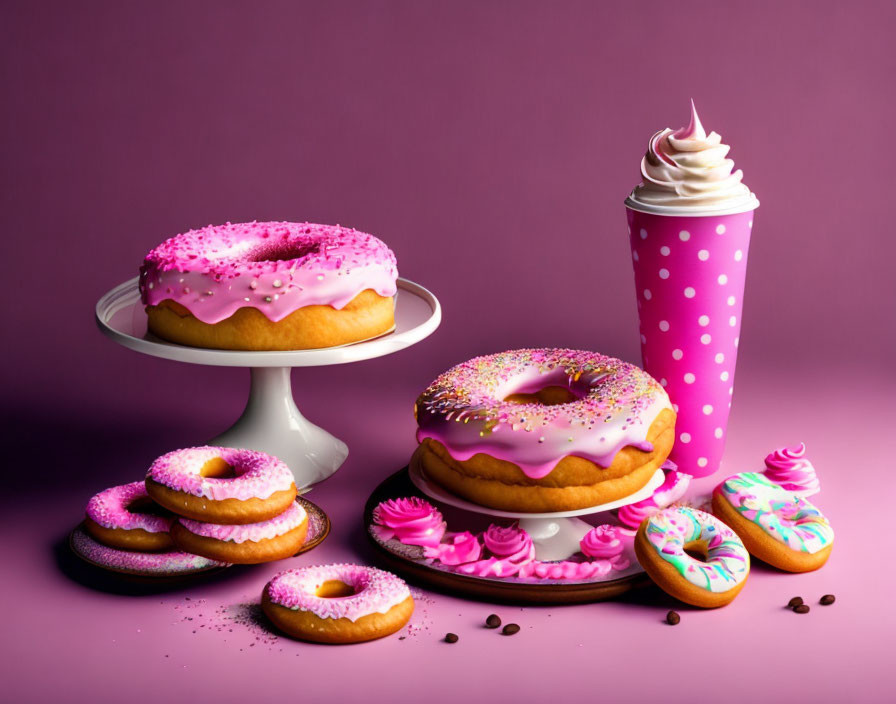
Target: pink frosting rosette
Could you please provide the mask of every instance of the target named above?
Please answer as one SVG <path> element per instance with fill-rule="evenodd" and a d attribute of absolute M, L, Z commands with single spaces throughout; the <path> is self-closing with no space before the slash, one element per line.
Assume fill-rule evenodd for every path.
<path fill-rule="evenodd" d="M 391 499 L 382 502 L 374 509 L 372 530 L 381 540 L 386 541 L 395 538 L 404 544 L 435 548 L 439 545 L 447 527 L 441 513 L 428 502 L 418 497 Z"/>
<path fill-rule="evenodd" d="M 528 533 L 516 524 L 506 527 L 493 524 L 482 534 L 482 539 L 486 549 L 492 556 L 484 560 L 480 560 L 458 566 L 458 571 L 467 574 L 475 574 L 479 576 L 488 576 L 505 577 L 517 574 L 524 565 L 533 561 L 535 557 L 535 549 L 531 538 Z"/>
<path fill-rule="evenodd" d="M 631 528 L 638 528 L 644 519 L 658 513 L 660 509 L 665 508 L 682 498 L 688 487 L 691 479 L 691 475 L 678 471 L 676 466 L 672 461 L 668 461 L 661 467 L 666 470 L 664 481 L 654 492 L 650 497 L 639 502 L 620 507 L 617 513 L 620 522 Z"/>
<path fill-rule="evenodd" d="M 424 556 L 450 566 L 455 566 L 479 560 L 482 552 L 482 548 L 477 536 L 469 532 L 462 532 L 449 536 L 448 541 L 437 546 L 424 548 Z"/>
<path fill-rule="evenodd" d="M 780 448 L 769 454 L 765 459 L 766 470 L 765 475 L 771 481 L 790 491 L 799 493 L 806 496 L 815 494 L 820 491 L 820 485 L 814 466 L 806 457 L 806 446 L 802 442 L 795 448 Z"/>
<path fill-rule="evenodd" d="M 585 535 L 580 542 L 580 547 L 583 554 L 597 560 L 607 560 L 614 569 L 624 569 L 628 567 L 630 562 L 623 554 L 625 550 L 625 544 L 623 540 L 623 529 L 617 526 L 607 525 L 602 525 L 594 528 Z"/>

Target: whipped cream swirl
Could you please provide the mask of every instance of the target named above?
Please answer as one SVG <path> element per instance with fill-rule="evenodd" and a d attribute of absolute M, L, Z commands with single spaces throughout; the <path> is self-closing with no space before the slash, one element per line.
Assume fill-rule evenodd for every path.
<path fill-rule="evenodd" d="M 692 100 L 689 126 L 675 131 L 667 128 L 654 134 L 641 164 L 642 183 L 634 189 L 625 203 L 631 207 L 649 212 L 691 214 L 707 213 L 712 214 L 742 212 L 756 208 L 759 204 L 755 196 L 742 181 L 743 174 L 740 169 L 734 171 L 734 161 L 726 157 L 731 147 L 721 143 L 721 137 L 715 132 L 705 133 Z"/>

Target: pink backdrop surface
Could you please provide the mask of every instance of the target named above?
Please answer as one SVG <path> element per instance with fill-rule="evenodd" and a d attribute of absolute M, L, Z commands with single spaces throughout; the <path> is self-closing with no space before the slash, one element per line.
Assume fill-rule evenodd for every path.
<path fill-rule="evenodd" d="M 896 54 L 892 48 L 893 2 L 548 3 L 456 2 L 210 3 L 4 2 L 0 18 L 2 117 L 3 330 L 2 407 L 6 441 L 1 520 L 5 565 L 0 591 L 8 610 L 0 638 L 2 678 L 11 701 L 207 700 L 331 695 L 338 701 L 570 698 L 691 700 L 720 690 L 729 701 L 891 701 L 888 650 L 896 622 L 888 601 L 896 571 L 881 547 L 894 483 L 886 442 L 894 416 L 896 335 L 891 140 Z M 408 351 L 370 362 L 293 373 L 297 400 L 312 420 L 340 435 L 352 449 L 344 468 L 310 495 L 332 515 L 335 529 L 324 545 L 288 566 L 342 560 L 373 562 L 360 522 L 363 500 L 382 478 L 404 464 L 413 448 L 412 399 L 436 373 L 473 355 L 521 346 L 578 346 L 639 361 L 638 323 L 623 200 L 638 178 L 638 163 L 653 130 L 683 125 L 692 96 L 706 127 L 720 131 L 761 202 L 752 238 L 734 400 L 722 473 L 756 468 L 772 448 L 805 440 L 823 484 L 818 500 L 837 530 L 837 547 L 822 572 L 792 577 L 757 564 L 741 597 L 721 611 L 696 612 L 648 588 L 618 602 L 566 608 L 507 608 L 425 591 L 407 637 L 340 649 L 301 644 L 267 635 L 242 609 L 282 565 L 230 569 L 217 578 L 166 591 L 125 589 L 74 565 L 62 542 L 90 495 L 109 485 L 139 478 L 156 455 L 211 438 L 238 415 L 245 400 L 247 373 L 146 358 L 111 344 L 91 321 L 98 296 L 135 273 L 147 249 L 185 228 L 230 220 L 286 219 L 344 223 L 378 234 L 396 250 L 401 274 L 431 288 L 444 304 L 444 324 L 433 337 Z M 493 610 L 523 627 L 512 639 L 478 627 Z M 803 617 L 781 608 L 797 593 L 814 607 Z M 675 629 L 660 621 L 673 606 L 683 614 Z M 831 608 L 814 606 L 829 591 L 839 598 Z M 462 636 L 453 647 L 439 641 L 447 630 Z"/>

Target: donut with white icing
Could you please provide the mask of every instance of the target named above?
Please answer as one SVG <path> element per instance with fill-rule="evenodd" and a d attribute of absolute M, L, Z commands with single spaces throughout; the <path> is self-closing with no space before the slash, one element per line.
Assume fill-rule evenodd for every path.
<path fill-rule="evenodd" d="M 799 492 L 793 492 L 772 481 L 764 474 L 748 472 L 731 476 L 716 487 L 712 497 L 713 512 L 728 524 L 740 537 L 751 554 L 773 566 L 789 572 L 804 572 L 816 570 L 826 563 L 832 550 L 834 539 L 834 532 L 827 518 Z"/>
<path fill-rule="evenodd" d="M 140 270 L 139 287 L 148 317 L 148 331 L 170 342 L 199 347 L 242 350 L 289 350 L 330 347 L 365 340 L 385 333 L 393 328 L 397 272 L 395 256 L 384 243 L 372 235 L 339 226 L 286 222 L 254 222 L 205 227 L 172 237 L 148 253 Z"/>
<path fill-rule="evenodd" d="M 181 517 L 171 528 L 171 536 L 176 546 L 181 550 L 217 561 L 239 564 L 256 564 L 283 559 L 295 555 L 305 542 L 308 526 L 308 517 L 305 508 L 294 502 L 287 510 L 271 519 L 251 524 L 220 524 L 200 522 Z"/>
<path fill-rule="evenodd" d="M 175 516 L 154 502 L 148 495 L 144 482 L 139 481 L 106 489 L 91 498 L 86 508 L 85 529 L 97 541 L 107 546 L 124 550 L 149 552 L 171 550 L 173 545 L 169 532 Z"/>
<path fill-rule="evenodd" d="M 202 446 L 171 451 L 155 460 L 148 471 L 145 483 L 148 494 L 156 502 L 179 516 L 202 522 L 222 524 L 249 524 L 269 520 L 283 513 L 294 503 L 297 493 L 292 473 L 284 462 L 268 454 L 251 450 L 209 446 Z"/>
<path fill-rule="evenodd" d="M 675 414 L 665 390 L 645 372 L 631 364 L 593 352 L 565 349 L 523 349 L 474 358 L 443 373 L 420 395 L 415 405 L 418 447 L 411 461 L 430 479 L 474 503 L 506 511 L 543 512 L 584 508 L 623 498 L 643 488 L 670 453 L 674 439 Z"/>
<path fill-rule="evenodd" d="M 395 575 L 375 568 L 349 564 L 335 564 L 292 569 L 278 574 L 265 586 L 262 597 L 262 608 L 274 625 L 288 635 L 303 640 L 324 643 L 339 644 L 369 641 L 395 633 L 408 623 L 414 608 L 414 602 L 407 584 Z"/>
<path fill-rule="evenodd" d="M 744 585 L 750 570 L 750 558 L 747 550 L 736 533 L 718 518 L 706 512 L 688 507 L 665 508 L 643 521 L 635 537 L 635 553 L 640 564 L 659 587 L 680 601 L 703 608 L 714 608 L 728 604 L 736 597 Z M 693 557 L 690 552 L 701 554 L 704 559 Z"/>

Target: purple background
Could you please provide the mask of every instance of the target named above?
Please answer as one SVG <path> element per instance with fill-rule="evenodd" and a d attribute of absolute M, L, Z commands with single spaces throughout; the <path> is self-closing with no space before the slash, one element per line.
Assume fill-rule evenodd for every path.
<path fill-rule="evenodd" d="M 4 3 L 0 20 L 2 140 L 3 419 L 7 437 L 2 521 L 7 569 L 0 588 L 11 610 L 2 637 L 4 679 L 15 701 L 113 699 L 120 691 L 174 700 L 212 693 L 219 702 L 245 700 L 246 694 L 338 691 L 343 702 L 386 690 L 393 700 L 416 700 L 434 686 L 455 697 L 475 692 L 622 695 L 635 677 L 639 691 L 673 701 L 690 697 L 689 672 L 748 672 L 753 684 L 739 693 L 755 702 L 759 678 L 772 699 L 788 693 L 821 701 L 842 700 L 857 680 L 864 700 L 884 700 L 884 656 L 873 646 L 896 626 L 883 594 L 893 565 L 868 566 L 881 553 L 867 545 L 866 531 L 882 525 L 870 497 L 892 486 L 891 462 L 878 444 L 893 420 L 896 291 L 892 223 L 893 2 L 509 3 L 490 2 L 168 3 Z M 823 572 L 793 578 L 759 565 L 739 601 L 719 612 L 686 611 L 677 630 L 658 623 L 672 602 L 651 589 L 621 603 L 571 608 L 509 610 L 525 633 L 494 645 L 476 625 L 496 607 L 431 594 L 420 604 L 412 637 L 340 650 L 281 641 L 249 649 L 252 631 L 194 635 L 180 616 L 187 596 L 220 606 L 253 599 L 280 564 L 246 570 L 166 594 L 123 595 L 72 567 L 58 543 L 95 490 L 141 476 L 156 454 L 203 441 L 228 425 L 243 408 L 248 375 L 238 370 L 184 365 L 136 355 L 103 339 L 91 321 L 97 297 L 135 273 L 144 253 L 164 238 L 192 226 L 252 219 L 303 219 L 352 225 L 383 237 L 397 253 L 401 274 L 433 289 L 445 307 L 438 334 L 408 351 L 368 363 L 294 372 L 297 401 L 313 420 L 343 436 L 353 451 L 343 469 L 310 496 L 334 517 L 334 534 L 313 555 L 293 561 L 372 560 L 359 527 L 362 502 L 380 479 L 402 465 L 413 448 L 413 397 L 437 372 L 472 355 L 527 345 L 584 347 L 638 361 L 637 319 L 622 200 L 638 179 L 638 163 L 653 130 L 684 124 L 692 96 L 707 128 L 720 131 L 761 202 L 751 251 L 737 382 L 725 468 L 752 469 L 772 447 L 805 439 L 825 489 L 819 501 L 838 528 L 838 549 Z M 828 590 L 838 593 L 838 605 L 799 618 L 778 608 L 797 592 L 813 601 Z M 437 640 L 448 629 L 463 637 L 452 650 Z M 548 677 L 538 669 L 552 653 L 558 664 Z M 643 671 L 659 664 L 663 676 L 645 679 Z M 670 659 L 682 670 L 667 678 Z"/>

